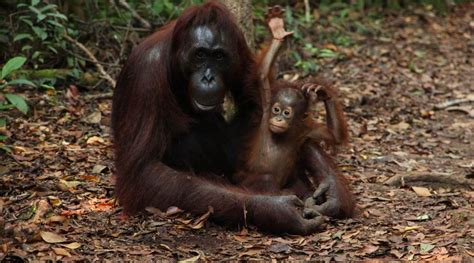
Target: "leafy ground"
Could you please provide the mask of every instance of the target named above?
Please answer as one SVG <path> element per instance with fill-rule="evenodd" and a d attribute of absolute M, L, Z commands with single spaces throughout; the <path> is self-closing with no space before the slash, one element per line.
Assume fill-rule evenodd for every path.
<path fill-rule="evenodd" d="M 27 117 L 10 115 L 8 122 L 13 152 L 0 156 L 0 259 L 148 259 L 165 258 L 202 260 L 233 259 L 320 259 L 353 260 L 369 258 L 415 260 L 471 260 L 474 256 L 474 207 L 474 150 L 473 143 L 474 121 L 473 97 L 474 91 L 474 9 L 472 5 L 461 8 L 445 17 L 415 12 L 405 15 L 387 15 L 377 36 L 354 35 L 356 46 L 335 51 L 345 53 L 345 59 L 327 62 L 322 72 L 336 82 L 346 106 L 352 138 L 351 144 L 338 158 L 341 170 L 352 182 L 360 210 L 359 216 L 348 220 L 330 221 L 322 232 L 307 237 L 273 236 L 250 230 L 226 229 L 208 222 L 207 215 L 191 217 L 174 208 L 164 213 L 150 210 L 151 216 L 125 218 L 113 201 L 113 157 L 109 125 L 111 104 L 110 99 L 91 99 L 86 92 L 79 94 L 72 85 L 65 93 L 39 93 L 34 90 L 24 92 L 36 109 Z M 472 101 L 448 106 L 443 102 L 466 98 Z"/>

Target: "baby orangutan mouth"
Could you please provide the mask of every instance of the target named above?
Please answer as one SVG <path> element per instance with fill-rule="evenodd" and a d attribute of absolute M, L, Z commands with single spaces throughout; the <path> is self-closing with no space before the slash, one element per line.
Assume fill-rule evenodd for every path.
<path fill-rule="evenodd" d="M 271 121 L 270 120 L 270 125 L 269 127 L 272 132 L 276 134 L 280 134 L 285 132 L 288 128 L 288 124 L 286 123 L 276 124 Z"/>

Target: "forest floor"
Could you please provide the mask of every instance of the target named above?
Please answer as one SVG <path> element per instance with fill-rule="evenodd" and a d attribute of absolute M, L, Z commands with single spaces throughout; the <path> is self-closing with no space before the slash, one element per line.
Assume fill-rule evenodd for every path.
<path fill-rule="evenodd" d="M 132 259 L 139 260 L 167 258 L 180 260 L 265 259 L 288 259 L 351 260 L 370 259 L 411 260 L 472 260 L 474 256 L 474 36 L 474 10 L 472 6 L 444 16 L 432 16 L 414 13 L 394 16 L 386 15 L 379 36 L 356 36 L 357 44 L 345 50 L 346 58 L 323 66 L 322 73 L 335 81 L 345 105 L 352 137 L 350 145 L 337 158 L 341 171 L 352 183 L 360 212 L 356 218 L 328 222 L 323 231 L 309 236 L 277 236 L 265 234 L 252 229 L 227 229 L 207 221 L 207 216 L 191 217 L 172 208 L 164 214 L 154 210 L 149 216 L 125 218 L 113 198 L 113 151 L 110 132 L 111 99 L 87 99 L 87 93 L 78 94 L 73 88 L 56 94 L 57 102 L 51 101 L 52 94 L 31 89 L 24 94 L 35 108 L 28 117 L 10 115 L 7 129 L 12 142 L 12 153 L 0 155 L 0 260 L 65 259 Z M 457 99 L 471 100 L 452 105 L 442 104 Z"/>

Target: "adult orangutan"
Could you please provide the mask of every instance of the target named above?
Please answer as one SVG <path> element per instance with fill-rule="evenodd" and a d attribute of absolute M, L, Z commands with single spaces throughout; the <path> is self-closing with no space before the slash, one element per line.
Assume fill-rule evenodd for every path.
<path fill-rule="evenodd" d="M 230 183 L 228 179 L 235 170 L 245 135 L 255 126 L 250 119 L 260 108 L 254 59 L 245 42 L 243 35 L 227 10 L 217 2 L 209 2 L 201 6 L 189 8 L 175 20 L 147 38 L 133 50 L 119 77 L 113 99 L 112 122 L 116 159 L 116 195 L 126 214 L 134 214 L 143 211 L 145 207 L 152 206 L 165 209 L 173 205 L 196 214 L 205 213 L 211 205 L 214 210 L 212 217 L 215 221 L 232 225 L 243 224 L 246 220 L 263 230 L 285 233 L 308 234 L 317 230 L 319 223 L 311 213 L 306 219 L 298 208 L 304 206 L 300 198 L 311 196 L 313 189 L 305 182 L 295 180 L 294 184 L 307 185 L 309 190 L 299 195 L 268 196 L 245 190 Z M 316 189 L 316 193 L 325 194 L 326 203 L 338 206 L 346 202 L 346 184 L 342 188 L 324 152 L 316 145 L 308 145 L 302 153 L 310 165 L 300 172 L 309 172 L 319 177 L 318 183 L 325 189 Z M 228 123 L 224 120 L 219 109 L 226 93 L 231 93 L 237 108 L 236 116 Z M 325 210 L 323 205 L 314 207 L 320 212 L 330 214 L 333 208 Z"/>

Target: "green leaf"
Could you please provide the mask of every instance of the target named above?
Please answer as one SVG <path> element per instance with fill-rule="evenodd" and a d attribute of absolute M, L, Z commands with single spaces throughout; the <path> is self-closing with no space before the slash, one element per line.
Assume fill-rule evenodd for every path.
<path fill-rule="evenodd" d="M 14 108 L 14 106 L 9 104 L 0 104 L 0 110 L 8 110 Z"/>
<path fill-rule="evenodd" d="M 430 244 L 421 243 L 420 246 L 420 251 L 423 252 L 428 252 L 432 250 L 432 249 L 436 247 L 434 245 Z"/>
<path fill-rule="evenodd" d="M 46 15 L 42 14 L 39 13 L 37 16 L 37 22 L 40 22 L 46 18 Z"/>
<path fill-rule="evenodd" d="M 32 0 L 31 2 L 31 6 L 36 6 L 39 2 L 41 0 Z"/>
<path fill-rule="evenodd" d="M 58 53 L 57 49 L 50 45 L 49 44 L 48 49 L 52 51 L 53 53 L 58 54 Z"/>
<path fill-rule="evenodd" d="M 7 93 L 8 94 L 4 94 L 5 98 L 12 104 L 20 111 L 25 114 L 27 114 L 28 110 L 28 106 L 25 99 L 21 96 L 15 94 Z"/>
<path fill-rule="evenodd" d="M 48 36 L 48 35 L 42 28 L 33 26 L 32 28 L 35 33 L 41 40 L 45 40 Z"/>
<path fill-rule="evenodd" d="M 25 33 L 20 33 L 22 34 L 18 34 L 14 37 L 13 42 L 19 41 L 25 39 L 33 40 L 33 36 L 32 38 L 31 34 Z"/>
<path fill-rule="evenodd" d="M 55 90 L 55 87 L 51 85 L 45 84 L 41 84 L 40 87 L 50 90 Z"/>
<path fill-rule="evenodd" d="M 55 9 L 57 6 L 53 4 L 49 4 L 39 9 L 42 13 L 46 13 L 44 12 L 47 11 L 51 9 Z"/>
<path fill-rule="evenodd" d="M 53 20 L 47 20 L 47 24 L 48 23 L 58 28 L 63 29 L 64 27 L 63 25 Z"/>
<path fill-rule="evenodd" d="M 39 22 L 46 18 L 46 15 L 42 14 L 42 12 L 40 10 L 33 6 L 29 6 L 29 9 L 37 15 L 37 22 Z"/>
<path fill-rule="evenodd" d="M 32 82 L 26 79 L 14 79 L 16 80 L 12 80 L 7 83 L 10 85 L 26 85 L 30 86 L 35 87 L 37 86 Z"/>
<path fill-rule="evenodd" d="M 29 50 L 33 48 L 32 47 L 31 45 L 24 45 L 21 49 L 21 51 Z"/>
<path fill-rule="evenodd" d="M 164 8 L 164 6 L 163 1 L 159 0 L 160 1 L 154 1 L 153 6 L 152 4 L 152 8 L 158 16 L 159 15 L 160 15 Z"/>
<path fill-rule="evenodd" d="M 30 10 L 38 15 L 41 15 L 42 13 L 40 10 L 33 6 L 29 6 L 29 8 Z"/>
<path fill-rule="evenodd" d="M 12 72 L 22 67 L 25 62 L 26 62 L 26 58 L 24 57 L 19 56 L 11 59 L 6 63 L 2 69 L 1 75 L 0 79 L 4 79 L 7 76 Z"/>
<path fill-rule="evenodd" d="M 0 127 L 5 127 L 6 125 L 6 119 L 2 118 L 1 120 L 0 118 Z"/>
<path fill-rule="evenodd" d="M 6 152 L 11 152 L 11 149 L 7 146 L 3 144 L 0 144 L 0 149 L 4 150 Z"/>
<path fill-rule="evenodd" d="M 35 51 L 32 56 L 31 58 L 33 59 L 37 59 L 41 54 L 43 52 L 39 51 Z"/>
<path fill-rule="evenodd" d="M 63 20 L 67 21 L 68 19 L 66 16 L 60 13 L 52 13 L 47 15 L 50 16 L 58 18 L 62 20 Z"/>
<path fill-rule="evenodd" d="M 33 23 L 27 18 L 23 18 L 22 20 L 21 18 L 21 21 L 27 24 L 31 27 L 33 27 Z"/>
<path fill-rule="evenodd" d="M 339 55 L 337 53 L 329 49 L 322 49 L 319 55 L 320 58 L 335 58 Z"/>

